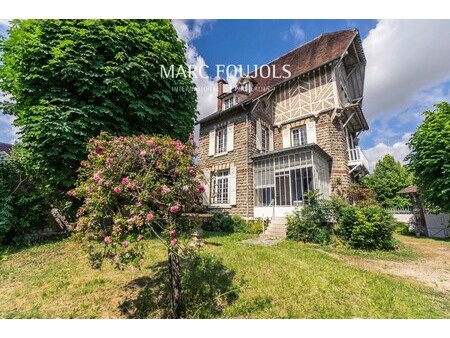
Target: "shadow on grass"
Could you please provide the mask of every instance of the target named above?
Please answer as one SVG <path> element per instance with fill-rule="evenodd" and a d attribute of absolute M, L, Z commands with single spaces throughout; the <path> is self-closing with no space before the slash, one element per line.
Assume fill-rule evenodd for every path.
<path fill-rule="evenodd" d="M 227 269 L 220 260 L 211 255 L 201 255 L 191 259 L 183 259 L 181 269 L 182 297 L 182 318 L 213 318 L 219 316 L 225 307 L 234 302 L 238 297 L 238 287 L 233 285 L 234 271 Z M 170 299 L 168 268 L 168 261 L 163 261 L 149 268 L 154 271 L 152 277 L 141 277 L 132 281 L 125 286 L 125 290 L 131 294 L 119 306 L 121 313 L 128 318 L 172 318 Z"/>
<path fill-rule="evenodd" d="M 60 242 L 70 237 L 70 233 L 60 233 L 48 235 L 44 237 L 40 237 L 31 241 L 24 241 L 20 243 L 17 243 L 13 245 L 0 245 L 0 256 L 5 256 L 20 252 L 32 248 L 55 243 Z"/>

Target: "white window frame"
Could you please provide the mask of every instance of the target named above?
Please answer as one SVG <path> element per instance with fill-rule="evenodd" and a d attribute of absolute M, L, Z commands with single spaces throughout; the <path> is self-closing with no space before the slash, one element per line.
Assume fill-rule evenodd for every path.
<path fill-rule="evenodd" d="M 242 83 L 240 86 L 240 90 L 243 91 L 248 92 L 249 94 L 250 90 L 250 83 L 248 82 L 244 82 L 246 83 Z"/>
<path fill-rule="evenodd" d="M 215 135 L 216 133 L 216 138 L 215 143 L 216 147 L 215 152 L 217 154 L 223 154 L 227 152 L 227 126 L 223 126 L 225 127 L 217 128 Z"/>
<path fill-rule="evenodd" d="M 291 129 L 291 143 L 292 147 L 303 145 L 305 145 L 308 143 L 307 134 L 307 130 L 306 126 L 302 126 L 300 127 Z M 298 140 L 298 144 L 296 144 L 296 140 Z M 298 134 L 297 135 L 297 136 L 294 135 Z"/>
<path fill-rule="evenodd" d="M 270 135 L 269 128 L 265 126 L 261 126 L 261 150 L 262 152 L 266 152 L 270 150 Z"/>
<path fill-rule="evenodd" d="M 224 99 L 223 104 L 224 111 L 225 110 L 231 108 L 234 104 L 234 98 L 232 95 L 231 97 Z"/>
<path fill-rule="evenodd" d="M 211 203 L 213 205 L 230 205 L 230 185 L 229 187 L 230 179 L 230 169 L 225 170 L 217 171 L 214 176 L 213 181 L 213 191 Z"/>

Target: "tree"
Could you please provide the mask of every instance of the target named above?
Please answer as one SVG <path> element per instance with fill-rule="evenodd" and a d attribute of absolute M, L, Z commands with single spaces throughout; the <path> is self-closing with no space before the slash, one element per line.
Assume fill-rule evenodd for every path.
<path fill-rule="evenodd" d="M 175 138 L 186 139 L 192 130 L 196 116 L 196 96 L 191 78 L 182 76 L 176 77 L 162 76 L 161 65 L 168 69 L 171 65 L 186 67 L 185 46 L 178 38 L 175 30 L 169 20 L 14 20 L 9 31 L 9 37 L 0 41 L 0 89 L 8 94 L 7 100 L 0 105 L 4 112 L 16 116 L 14 124 L 20 128 L 21 139 L 26 150 L 30 152 L 41 181 L 51 191 L 62 192 L 73 186 L 76 180 L 76 171 L 80 162 L 86 155 L 86 141 L 104 131 L 116 135 L 151 134 L 166 134 Z"/>
<path fill-rule="evenodd" d="M 172 297 L 173 315 L 178 318 L 181 314 L 181 298 L 180 255 L 187 252 L 187 248 L 181 249 L 177 229 L 182 213 L 198 211 L 202 210 L 202 194 L 206 189 L 201 182 L 200 169 L 194 162 L 194 147 L 193 134 L 187 143 L 165 137 L 142 136 L 122 137 L 111 137 L 103 132 L 99 137 L 91 140 L 88 145 L 89 153 L 87 160 L 83 161 L 76 190 L 72 190 L 67 193 L 84 201 L 77 213 L 78 218 L 76 228 L 87 247 L 91 268 L 101 269 L 103 259 L 109 259 L 118 270 L 128 266 L 139 269 L 143 262 L 144 249 L 142 240 L 152 235 L 165 238 L 164 242 L 168 248 L 168 258 Z"/>
<path fill-rule="evenodd" d="M 412 184 L 412 178 L 405 167 L 400 162 L 396 161 L 393 156 L 386 154 L 383 159 L 379 160 L 376 164 L 373 174 L 367 176 L 362 179 L 362 184 L 372 190 L 376 193 L 376 199 L 380 205 L 386 208 L 405 207 L 410 205 L 410 200 L 408 197 L 404 197 L 397 194 L 400 190 Z"/>
<path fill-rule="evenodd" d="M 435 105 L 436 110 L 423 112 L 425 119 L 412 136 L 409 142 L 411 152 L 408 156 L 409 166 L 415 177 L 421 198 L 433 206 L 441 208 L 444 211 L 450 212 L 450 106 L 448 102 L 442 102 Z"/>

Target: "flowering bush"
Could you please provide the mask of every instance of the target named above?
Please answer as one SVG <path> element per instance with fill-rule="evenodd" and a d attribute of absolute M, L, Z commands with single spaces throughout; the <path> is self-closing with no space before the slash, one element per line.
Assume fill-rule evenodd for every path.
<path fill-rule="evenodd" d="M 161 229 L 166 236 L 164 240 L 170 249 L 178 245 L 175 229 L 176 220 L 184 212 L 195 212 L 201 209 L 201 196 L 205 189 L 202 183 L 199 168 L 193 161 L 195 147 L 192 134 L 186 144 L 179 140 L 173 140 L 168 137 L 149 136 L 114 137 L 102 132 L 99 137 L 91 140 L 88 144 L 89 155 L 86 161 L 82 161 L 77 186 L 74 190 L 67 193 L 84 201 L 77 213 L 76 230 L 80 232 L 84 241 L 88 243 L 89 256 L 92 268 L 100 268 L 104 258 L 110 258 L 118 269 L 128 265 L 138 269 L 143 263 L 143 253 L 142 240 L 152 233 L 157 234 Z M 98 242 L 102 245 L 92 245 L 92 241 Z"/>

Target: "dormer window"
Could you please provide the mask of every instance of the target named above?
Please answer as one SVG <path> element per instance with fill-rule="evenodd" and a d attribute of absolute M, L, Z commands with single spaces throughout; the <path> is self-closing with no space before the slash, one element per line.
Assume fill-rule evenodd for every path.
<path fill-rule="evenodd" d="M 241 91 L 250 92 L 250 83 L 248 82 L 244 82 L 246 83 L 242 83 L 240 87 L 240 89 Z"/>
<path fill-rule="evenodd" d="M 227 109 L 232 107 L 234 103 L 233 101 L 233 97 L 230 97 L 224 100 L 224 109 Z"/>

